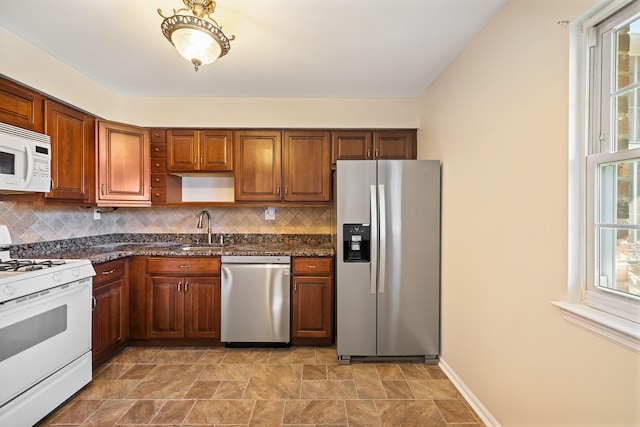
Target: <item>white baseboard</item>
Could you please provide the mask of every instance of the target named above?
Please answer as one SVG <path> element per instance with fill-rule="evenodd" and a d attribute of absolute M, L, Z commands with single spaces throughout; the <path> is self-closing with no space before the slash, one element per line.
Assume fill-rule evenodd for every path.
<path fill-rule="evenodd" d="M 500 425 L 487 409 L 471 391 L 444 360 L 440 357 L 438 365 L 465 399 L 470 405 L 481 419 L 485 423 L 487 427 L 500 427 Z"/>

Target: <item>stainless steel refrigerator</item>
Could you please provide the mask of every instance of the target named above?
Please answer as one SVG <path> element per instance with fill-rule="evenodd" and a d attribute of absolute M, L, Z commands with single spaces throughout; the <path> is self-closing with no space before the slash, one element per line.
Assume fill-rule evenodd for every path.
<path fill-rule="evenodd" d="M 337 319 L 336 342 L 338 363 L 347 364 L 358 358 L 392 358 L 419 357 L 428 362 L 438 360 L 440 344 L 440 162 L 433 160 L 399 160 L 353 161 L 338 161 L 334 184 L 335 190 L 336 300 Z"/>

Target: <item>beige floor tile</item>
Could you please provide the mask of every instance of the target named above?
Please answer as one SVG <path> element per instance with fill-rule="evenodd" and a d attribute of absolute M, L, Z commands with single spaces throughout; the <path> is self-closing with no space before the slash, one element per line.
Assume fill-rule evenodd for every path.
<path fill-rule="evenodd" d="M 138 347 L 128 347 L 122 352 L 111 360 L 112 363 L 150 363 L 153 358 L 163 349 L 159 348 Z"/>
<path fill-rule="evenodd" d="M 127 366 L 130 368 L 118 378 L 122 380 L 124 379 L 141 380 L 145 378 L 156 366 L 155 364 L 135 364 L 133 365 L 120 365 L 123 366 Z"/>
<path fill-rule="evenodd" d="M 197 400 L 184 421 L 185 424 L 205 424 L 209 425 L 222 424 L 240 424 L 247 425 L 250 420 L 251 414 L 255 405 L 255 400 Z"/>
<path fill-rule="evenodd" d="M 345 402 L 349 426 L 365 426 L 369 427 L 381 426 L 381 424 L 375 403 L 373 400 L 346 400 Z"/>
<path fill-rule="evenodd" d="M 458 427 L 483 427 L 482 422 L 438 366 L 415 363 L 354 363 L 350 365 L 337 365 L 335 348 L 307 347 L 280 349 L 177 348 L 160 348 L 130 347 L 94 372 L 94 380 L 77 396 L 41 423 L 39 427 L 139 427 L 143 425 L 168 427 L 191 426 L 230 427 L 236 426 L 327 427 L 439 426 Z"/>
<path fill-rule="evenodd" d="M 301 397 L 304 399 L 354 399 L 358 397 L 354 382 L 353 380 L 304 380 L 302 383 L 302 388 Z"/>
<path fill-rule="evenodd" d="M 135 404 L 135 400 L 128 400 L 114 399 L 112 400 L 108 400 L 95 411 L 83 424 L 88 425 L 113 425 Z"/>
<path fill-rule="evenodd" d="M 352 370 L 350 365 L 326 365 L 328 377 L 328 379 L 353 379 L 353 375 Z"/>
<path fill-rule="evenodd" d="M 165 400 L 137 400 L 122 417 L 117 421 L 121 424 L 148 424 L 164 404 Z"/>
<path fill-rule="evenodd" d="M 247 381 L 250 377 L 253 370 L 253 365 L 231 364 L 220 364 L 216 365 L 208 365 L 204 367 L 197 380 L 210 381 L 214 380 L 223 381 Z"/>
<path fill-rule="evenodd" d="M 299 365 L 256 365 L 251 376 L 243 397 L 246 399 L 298 399 L 300 394 L 302 367 Z"/>
<path fill-rule="evenodd" d="M 400 367 L 404 375 L 405 379 L 431 379 L 431 377 L 426 369 L 425 365 L 419 364 L 421 365 L 415 364 L 401 364 Z"/>
<path fill-rule="evenodd" d="M 293 358 L 292 363 L 301 364 L 316 364 L 316 349 L 308 347 L 298 347 L 293 349 Z"/>
<path fill-rule="evenodd" d="M 417 380 L 408 380 L 408 383 L 413 391 L 417 399 L 456 399 L 460 396 L 452 383 L 448 379 L 428 380 L 419 379 Z"/>
<path fill-rule="evenodd" d="M 139 380 L 94 380 L 80 393 L 81 399 L 122 399 L 128 396 L 128 394 L 138 386 L 140 382 Z"/>
<path fill-rule="evenodd" d="M 283 420 L 285 401 L 283 400 L 257 400 L 251 417 L 250 424 L 252 426 L 280 426 Z"/>
<path fill-rule="evenodd" d="M 440 411 L 445 420 L 449 423 L 473 423 L 478 421 L 474 414 L 469 410 L 463 401 L 459 400 L 434 400 L 434 402 Z"/>
<path fill-rule="evenodd" d="M 386 399 L 387 397 L 383 386 L 381 381 L 377 378 L 373 379 L 366 379 L 362 376 L 355 379 L 355 383 L 359 399 Z"/>
<path fill-rule="evenodd" d="M 180 424 L 185 418 L 190 411 L 196 400 L 167 400 L 150 422 L 150 424 L 158 424 L 162 425 L 175 424 Z"/>
<path fill-rule="evenodd" d="M 221 382 L 219 381 L 195 381 L 183 398 L 188 399 L 211 399 L 218 388 Z"/>
<path fill-rule="evenodd" d="M 415 399 L 415 396 L 407 382 L 403 380 L 382 380 L 382 384 L 388 399 Z"/>
<path fill-rule="evenodd" d="M 328 379 L 327 372 L 327 365 L 303 365 L 303 369 L 302 378 L 304 380 L 324 380 Z"/>
<path fill-rule="evenodd" d="M 429 400 L 376 400 L 375 402 L 380 418 L 382 426 L 424 427 L 425 426 L 433 427 L 446 426 L 446 423 L 433 401 Z"/>
<path fill-rule="evenodd" d="M 283 424 L 347 424 L 347 419 L 345 405 L 344 401 L 340 400 L 287 400 L 285 405 L 284 420 Z"/>
<path fill-rule="evenodd" d="M 217 389 L 214 394 L 213 398 L 218 399 L 241 399 L 246 388 L 248 381 L 222 381 Z"/>
<path fill-rule="evenodd" d="M 74 400 L 56 413 L 49 417 L 48 422 L 59 424 L 67 423 L 72 424 L 80 424 L 91 416 L 99 407 L 105 403 L 105 400 L 81 399 L 74 399 Z"/>
<path fill-rule="evenodd" d="M 401 380 L 405 379 L 401 369 L 397 364 L 376 364 L 376 369 L 378 373 L 379 378 L 383 380 Z"/>

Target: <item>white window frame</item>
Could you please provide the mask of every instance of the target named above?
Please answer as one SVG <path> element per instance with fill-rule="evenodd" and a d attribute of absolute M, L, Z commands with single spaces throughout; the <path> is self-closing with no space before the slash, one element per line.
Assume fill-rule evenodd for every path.
<path fill-rule="evenodd" d="M 570 68 L 569 85 L 570 89 L 569 134 L 569 214 L 568 292 L 566 301 L 554 301 L 553 304 L 559 307 L 567 321 L 640 354 L 640 299 L 614 292 L 595 286 L 595 275 L 594 248 L 595 240 L 593 224 L 594 217 L 587 207 L 594 207 L 593 200 L 586 199 L 594 192 L 587 192 L 588 187 L 594 190 L 597 183 L 593 173 L 594 165 L 586 163 L 590 136 L 594 134 L 593 113 L 590 109 L 590 102 L 600 103 L 601 93 L 592 85 L 595 67 L 592 47 L 597 43 L 595 27 L 634 1 L 632 0 L 602 0 L 570 24 Z M 590 162 L 617 158 L 620 154 L 614 153 L 610 155 L 599 155 L 601 159 L 590 159 Z"/>

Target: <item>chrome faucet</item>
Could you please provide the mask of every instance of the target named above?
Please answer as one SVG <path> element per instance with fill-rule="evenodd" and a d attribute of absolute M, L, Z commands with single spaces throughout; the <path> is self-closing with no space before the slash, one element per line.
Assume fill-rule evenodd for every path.
<path fill-rule="evenodd" d="M 208 234 L 208 244 L 212 244 L 212 230 L 211 226 L 212 222 L 211 217 L 208 211 L 207 210 L 203 210 L 199 215 L 198 223 L 197 224 L 197 228 L 202 229 L 203 227 L 203 216 L 206 214 L 208 221 L 207 236 Z"/>

